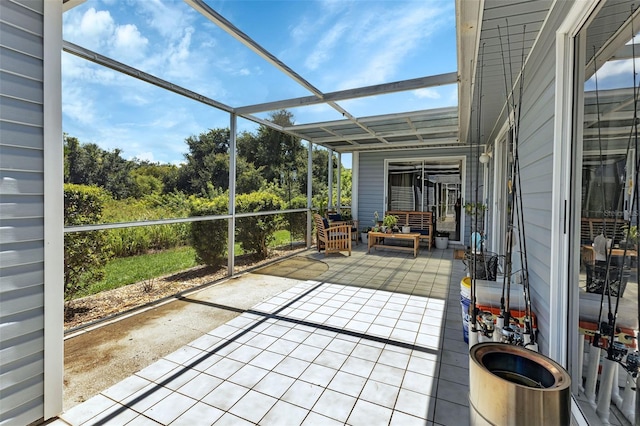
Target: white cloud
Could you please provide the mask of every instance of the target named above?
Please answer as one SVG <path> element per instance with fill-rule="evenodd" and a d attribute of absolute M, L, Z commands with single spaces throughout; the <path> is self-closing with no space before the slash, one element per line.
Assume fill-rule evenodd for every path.
<path fill-rule="evenodd" d="M 63 114 L 72 119 L 84 125 L 89 125 L 95 122 L 95 113 L 94 102 L 90 96 L 78 86 L 63 84 L 62 109 Z"/>
<path fill-rule="evenodd" d="M 143 57 L 145 49 L 148 44 L 148 39 L 141 35 L 141 34 L 136 26 L 131 24 L 126 24 L 121 26 L 116 26 L 113 43 L 113 49 L 117 52 L 117 56 L 133 60 Z"/>
<path fill-rule="evenodd" d="M 193 10 L 182 2 L 164 2 L 160 0 L 145 0 L 136 2 L 136 6 L 140 6 L 147 16 L 147 21 L 149 25 L 161 34 L 164 38 L 172 40 L 181 36 L 185 27 L 189 26 L 193 19 L 194 13 L 189 12 Z"/>
<path fill-rule="evenodd" d="M 137 159 L 141 161 L 147 161 L 151 163 L 155 162 L 153 153 L 148 151 L 144 151 L 146 152 L 140 152 L 128 158 L 130 160 Z"/>
<path fill-rule="evenodd" d="M 331 56 L 331 54 L 340 41 L 343 35 L 349 27 L 346 22 L 339 22 L 327 31 L 325 33 L 317 45 L 315 50 L 310 54 L 305 62 L 305 66 L 310 69 L 314 70 L 327 61 Z"/>
<path fill-rule="evenodd" d="M 64 37 L 68 40 L 79 44 L 90 49 L 95 50 L 104 47 L 111 38 L 115 29 L 115 24 L 111 15 L 108 11 L 97 11 L 92 6 L 82 14 L 73 10 L 64 15 L 65 19 L 63 30 Z"/>
<path fill-rule="evenodd" d="M 412 93 L 418 98 L 423 99 L 427 98 L 428 99 L 440 99 L 441 95 L 437 92 L 437 90 L 430 88 L 424 88 L 416 90 Z"/>

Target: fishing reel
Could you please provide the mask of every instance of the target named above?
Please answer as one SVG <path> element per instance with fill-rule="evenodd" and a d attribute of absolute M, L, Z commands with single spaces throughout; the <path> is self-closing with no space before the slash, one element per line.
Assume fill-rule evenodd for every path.
<path fill-rule="evenodd" d="M 493 316 L 490 312 L 482 312 L 480 318 L 479 322 L 480 328 L 482 335 L 488 338 L 492 338 L 495 330 L 495 326 Z"/>
<path fill-rule="evenodd" d="M 505 326 L 502 330 L 502 342 L 510 344 L 520 346 L 524 346 L 524 337 L 522 332 L 519 326 L 514 324 L 505 325 Z"/>
<path fill-rule="evenodd" d="M 623 365 L 626 371 L 631 374 L 633 378 L 637 377 L 638 373 L 640 370 L 640 352 L 636 351 L 627 354 L 627 360 L 626 365 Z"/>
<path fill-rule="evenodd" d="M 608 351 L 609 360 L 610 359 L 617 362 L 621 362 L 625 355 L 627 355 L 628 350 L 626 346 L 622 343 L 615 340 Z"/>

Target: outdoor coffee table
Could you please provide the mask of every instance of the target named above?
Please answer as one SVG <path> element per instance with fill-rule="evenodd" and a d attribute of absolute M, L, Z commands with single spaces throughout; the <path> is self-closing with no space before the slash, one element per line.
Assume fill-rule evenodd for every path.
<path fill-rule="evenodd" d="M 414 258 L 418 256 L 420 233 L 386 233 L 370 231 L 368 234 L 368 252 L 370 253 L 371 249 L 380 247 L 390 249 L 404 251 L 413 251 Z M 388 245 L 383 243 L 386 241 L 391 241 L 394 240 L 404 240 L 413 241 L 413 247 L 394 245 Z"/>

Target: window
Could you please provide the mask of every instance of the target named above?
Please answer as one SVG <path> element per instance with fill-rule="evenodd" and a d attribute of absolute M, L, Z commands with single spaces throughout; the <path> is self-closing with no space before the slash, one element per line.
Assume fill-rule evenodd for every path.
<path fill-rule="evenodd" d="M 632 46 L 633 28 L 640 29 L 640 21 L 632 12 L 631 1 L 606 2 L 589 21 L 576 37 L 576 103 L 583 112 L 576 120 L 572 175 L 576 214 L 579 222 L 579 235 L 574 236 L 571 250 L 578 272 L 570 281 L 578 312 L 573 327 L 578 338 L 569 350 L 574 395 L 587 419 L 592 424 L 606 423 L 623 424 L 630 422 L 635 410 L 635 391 L 625 398 L 624 389 L 635 381 L 629 370 L 637 369 L 636 337 L 638 332 L 638 213 L 639 209 L 636 167 L 638 163 L 638 128 L 635 124 L 639 115 L 637 98 L 638 76 L 634 77 L 636 57 L 640 56 L 640 46 Z"/>

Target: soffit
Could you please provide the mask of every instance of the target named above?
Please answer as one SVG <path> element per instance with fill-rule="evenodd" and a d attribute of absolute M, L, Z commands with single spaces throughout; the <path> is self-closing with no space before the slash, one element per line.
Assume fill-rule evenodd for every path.
<path fill-rule="evenodd" d="M 517 100 L 519 77 L 522 67 L 538 37 L 553 1 L 549 0 L 484 0 L 480 10 L 458 14 L 459 26 L 472 27 L 469 31 L 473 33 L 459 38 L 459 51 L 473 52 L 473 56 L 459 60 L 459 71 L 462 76 L 459 91 L 461 97 L 466 96 L 469 100 L 466 104 L 460 103 L 460 128 L 461 142 L 484 143 L 501 125 L 500 121 L 506 120 L 506 100 L 514 87 Z M 463 10 L 468 3 L 463 0 L 457 0 L 457 7 Z M 477 21 L 472 23 L 474 15 Z M 480 96 L 481 104 L 477 103 Z"/>

